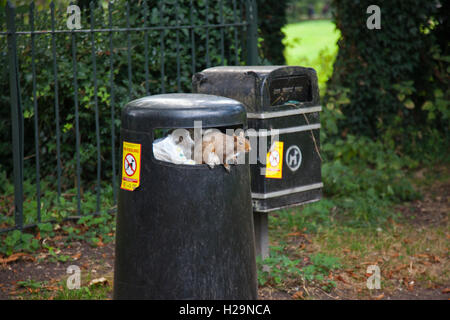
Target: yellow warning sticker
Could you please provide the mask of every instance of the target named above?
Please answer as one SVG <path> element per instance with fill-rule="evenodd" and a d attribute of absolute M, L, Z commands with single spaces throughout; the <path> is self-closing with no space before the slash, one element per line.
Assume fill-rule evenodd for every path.
<path fill-rule="evenodd" d="M 122 173 L 122 177 L 121 188 L 126 190 L 133 191 L 140 185 L 140 178 L 141 156 L 141 144 L 132 143 L 123 141 L 123 150 Z"/>
<path fill-rule="evenodd" d="M 283 142 L 279 141 L 275 141 L 272 145 L 266 157 L 266 165 L 265 178 L 274 178 L 281 179 L 282 177 L 283 152 Z"/>

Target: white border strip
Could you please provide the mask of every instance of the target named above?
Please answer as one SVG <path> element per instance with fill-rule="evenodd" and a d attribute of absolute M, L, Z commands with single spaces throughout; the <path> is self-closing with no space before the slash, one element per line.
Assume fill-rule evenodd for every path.
<path fill-rule="evenodd" d="M 294 207 L 311 203 L 317 202 L 321 200 L 321 198 L 319 198 L 317 199 L 309 200 L 304 202 L 296 203 L 283 206 L 279 207 L 270 208 L 266 209 L 259 209 L 253 205 L 254 212 L 259 213 L 267 213 L 278 210 L 282 209 L 286 209 Z"/>
<path fill-rule="evenodd" d="M 322 111 L 322 107 L 320 106 L 317 106 L 313 107 L 303 108 L 291 110 L 277 111 L 272 112 L 256 113 L 247 113 L 247 118 L 250 119 L 265 119 L 281 117 L 289 116 L 294 115 L 318 112 Z"/>
<path fill-rule="evenodd" d="M 248 130 L 246 135 L 251 136 L 270 136 L 278 134 L 278 135 L 283 134 L 299 132 L 311 130 L 320 129 L 321 128 L 321 124 L 317 123 L 319 124 L 304 125 L 300 126 L 292 127 L 277 129 L 273 129 L 267 130 L 263 129 L 258 131 L 259 132 Z"/>
<path fill-rule="evenodd" d="M 303 186 L 273 192 L 265 193 L 252 193 L 252 199 L 266 199 L 278 197 L 291 194 L 296 193 L 307 191 L 315 189 L 323 188 L 323 183 L 317 183 L 309 185 Z"/>

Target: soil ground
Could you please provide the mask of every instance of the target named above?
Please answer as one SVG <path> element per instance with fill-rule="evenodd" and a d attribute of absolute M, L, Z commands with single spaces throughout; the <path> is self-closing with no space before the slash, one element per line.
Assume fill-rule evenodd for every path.
<path fill-rule="evenodd" d="M 450 178 L 442 181 L 423 182 L 419 187 L 423 195 L 422 199 L 400 205 L 396 208 L 403 216 L 402 222 L 394 225 L 397 233 L 392 239 L 393 243 L 389 250 L 369 252 L 365 257 L 369 259 L 372 253 L 375 257 L 381 256 L 384 260 L 378 259 L 383 267 L 382 277 L 386 278 L 386 288 L 375 290 L 367 290 L 364 285 L 367 278 L 361 266 L 356 266 L 354 270 L 339 270 L 332 275 L 336 281 L 336 287 L 329 292 L 325 291 L 318 287 L 287 283 L 280 287 L 267 286 L 259 288 L 259 299 L 277 300 L 296 299 L 378 299 L 419 300 L 450 299 L 450 271 L 448 247 L 450 236 L 449 224 L 450 204 Z M 67 247 L 60 247 L 60 253 L 71 257 L 71 261 L 63 262 L 52 261 L 45 254 L 25 255 L 14 261 L 0 264 L 0 299 L 53 299 L 52 291 L 63 290 L 62 284 L 68 276 L 66 268 L 72 264 L 81 267 L 82 283 L 87 286 L 90 280 L 104 278 L 102 284 L 108 287 L 103 298 L 111 299 L 112 289 L 114 258 L 114 244 L 110 243 L 95 248 L 83 242 L 76 242 Z M 397 259 L 405 244 L 427 242 L 437 247 L 425 248 L 422 254 L 422 248 L 410 257 L 409 264 Z M 292 245 L 306 245 L 305 253 L 320 250 L 319 241 L 312 238 L 305 240 L 300 237 L 292 241 Z M 48 294 L 44 296 L 39 293 L 40 289 L 20 285 L 21 281 L 44 283 L 44 287 Z M 421 179 L 424 173 L 419 171 L 416 175 Z M 413 250 L 409 246 L 405 249 Z M 443 168 L 447 173 L 448 168 Z"/>

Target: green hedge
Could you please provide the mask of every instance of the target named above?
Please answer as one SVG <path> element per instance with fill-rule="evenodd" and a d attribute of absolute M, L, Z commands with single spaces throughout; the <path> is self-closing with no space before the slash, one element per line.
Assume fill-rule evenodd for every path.
<path fill-rule="evenodd" d="M 284 27 L 287 23 L 286 14 L 286 8 L 290 0 L 257 0 L 258 13 L 259 43 L 259 53 L 264 64 L 282 65 L 286 63 L 283 55 L 284 47 L 282 42 L 284 35 L 280 28 Z"/>
<path fill-rule="evenodd" d="M 450 8 L 448 1 L 428 1 L 414 0 L 392 1 L 380 1 L 376 3 L 381 9 L 381 29 L 369 30 L 366 26 L 366 20 L 371 15 L 366 13 L 366 8 L 374 2 L 367 0 L 354 0 L 340 1 L 336 0 L 332 3 L 334 11 L 334 20 L 342 35 L 338 42 L 339 50 L 334 66 L 334 72 L 328 84 L 328 92 L 324 99 L 326 103 L 340 101 L 341 109 L 345 117 L 340 122 L 340 131 L 367 135 L 373 137 L 377 137 L 387 132 L 399 139 L 405 144 L 412 144 L 411 139 L 420 139 L 427 135 L 431 136 L 437 134 L 448 138 L 450 114 L 449 67 L 450 57 L 448 37 Z"/>

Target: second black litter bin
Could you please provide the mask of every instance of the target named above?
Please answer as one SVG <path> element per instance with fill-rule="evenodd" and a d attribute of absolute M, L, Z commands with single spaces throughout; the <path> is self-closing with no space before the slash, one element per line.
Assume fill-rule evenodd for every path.
<path fill-rule="evenodd" d="M 153 156 L 153 143 L 156 129 L 194 128 L 194 121 L 202 121 L 203 128 L 246 128 L 246 115 L 244 107 L 237 101 L 217 96 L 198 94 L 163 94 L 143 98 L 129 102 L 122 112 L 121 144 L 123 173 L 118 205 L 114 286 L 114 299 L 257 299 L 257 284 L 250 184 L 249 164 L 232 165 L 229 173 L 222 165 L 211 168 L 204 164 L 192 165 L 179 165 L 157 160 Z"/>

